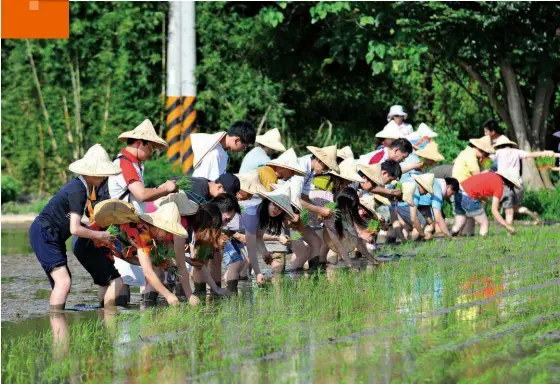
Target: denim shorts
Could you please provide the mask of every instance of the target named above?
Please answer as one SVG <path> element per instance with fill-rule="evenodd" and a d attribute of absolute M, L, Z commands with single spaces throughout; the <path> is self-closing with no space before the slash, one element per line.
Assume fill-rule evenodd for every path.
<path fill-rule="evenodd" d="M 223 253 L 222 265 L 224 269 L 234 262 L 243 261 L 244 259 L 243 255 L 241 254 L 241 250 L 245 247 L 242 243 L 235 239 L 231 239 L 231 241 L 228 241 L 225 245 Z"/>
<path fill-rule="evenodd" d="M 462 191 L 460 191 L 454 195 L 455 215 L 467 216 L 468 217 L 473 217 L 481 215 L 485 212 L 484 208 L 482 204 L 479 200 L 473 199 L 471 198 Z"/>

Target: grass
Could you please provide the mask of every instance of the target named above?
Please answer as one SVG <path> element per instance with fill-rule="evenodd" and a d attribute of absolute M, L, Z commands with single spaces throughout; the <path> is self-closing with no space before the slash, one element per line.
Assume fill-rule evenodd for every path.
<path fill-rule="evenodd" d="M 35 200 L 30 203 L 20 203 L 13 201 L 2 204 L 1 210 L 2 214 L 31 214 L 35 213 L 36 214 L 40 213 L 47 203 L 48 203 L 49 199 L 38 199 L 40 200 Z"/>
<path fill-rule="evenodd" d="M 34 332 L 18 337 L 2 334 L 2 375 L 5 382 L 122 382 L 133 378 L 138 383 L 201 381 L 230 382 L 447 382 L 470 381 L 485 383 L 504 382 L 553 382 L 559 379 L 557 367 L 560 356 L 557 331 L 560 327 L 560 284 L 559 269 L 560 235 L 556 227 L 520 228 L 517 236 L 511 237 L 493 227 L 489 238 L 461 238 L 451 241 L 435 241 L 382 250 L 416 255 L 368 269 L 358 274 L 342 270 L 295 279 L 286 276 L 279 278 L 265 289 L 253 289 L 236 297 L 207 303 L 198 307 L 161 308 L 137 312 L 122 313 L 111 319 L 86 321 L 69 326 L 68 345 L 52 343 L 52 332 Z"/>

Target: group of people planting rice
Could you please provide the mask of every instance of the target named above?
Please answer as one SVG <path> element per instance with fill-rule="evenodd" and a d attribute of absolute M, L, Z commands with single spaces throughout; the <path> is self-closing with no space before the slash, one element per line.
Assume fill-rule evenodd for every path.
<path fill-rule="evenodd" d="M 93 145 L 83 157 L 68 166 L 77 177 L 60 188 L 34 221 L 29 231 L 31 245 L 51 284 L 50 306 L 53 311 L 63 310 L 71 288 L 71 275 L 68 265 L 66 242 L 72 236 L 72 252 L 99 287 L 99 301 L 102 306 L 127 305 L 130 301 L 130 286 L 140 286 L 143 304 L 155 303 L 162 296 L 170 306 L 185 301 L 194 306 L 208 293 L 221 296 L 238 293 L 238 281 L 254 278 L 258 286 L 267 283 L 258 255 L 274 274 L 305 269 L 322 270 L 335 263 L 357 270 L 360 258 L 375 265 L 381 262 L 375 257 L 382 244 L 388 244 L 474 234 L 474 223 L 478 223 L 478 234 L 483 237 L 489 233 L 488 204 L 495 220 L 510 234 L 514 234 L 513 220 L 516 212 L 532 216 L 537 223 L 539 216 L 522 206 L 521 159 L 560 156 L 552 151 L 530 153 L 517 148 L 517 144 L 502 134 L 496 121 L 488 120 L 484 125 L 486 136 L 472 139 L 456 159 L 447 159 L 439 152 L 436 132 L 423 122 L 415 131 L 406 121 L 407 115 L 400 105 L 390 107 L 386 126 L 367 139 L 378 142 L 378 147 L 372 152 L 357 157 L 349 146 L 335 145 L 324 147 L 309 146 L 298 156 L 293 148 L 285 149 L 278 128 L 258 136 L 250 121 L 237 121 L 225 132 L 191 134 L 194 163 L 193 175 L 176 177 L 155 188 L 148 188 L 144 182 L 144 164 L 154 152 L 168 147 L 148 120 L 119 136 L 124 148 L 112 159 L 100 144 Z M 228 153 L 246 152 L 238 173 L 228 172 Z M 451 205 L 455 219 L 451 229 L 447 226 L 444 211 L 445 200 Z"/>

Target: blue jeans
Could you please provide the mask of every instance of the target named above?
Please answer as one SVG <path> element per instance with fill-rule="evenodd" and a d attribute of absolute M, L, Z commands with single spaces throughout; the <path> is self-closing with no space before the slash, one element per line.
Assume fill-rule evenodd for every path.
<path fill-rule="evenodd" d="M 223 258 L 222 265 L 225 269 L 231 264 L 235 262 L 242 261 L 244 260 L 243 255 L 242 257 L 241 250 L 245 247 L 242 243 L 235 239 L 231 239 L 231 241 L 228 241 L 225 245 L 223 253 Z"/>
<path fill-rule="evenodd" d="M 473 217 L 481 215 L 485 212 L 484 208 L 481 202 L 477 200 L 471 198 L 462 191 L 460 191 L 454 195 L 455 203 L 455 215 L 460 215 L 469 217 Z"/>

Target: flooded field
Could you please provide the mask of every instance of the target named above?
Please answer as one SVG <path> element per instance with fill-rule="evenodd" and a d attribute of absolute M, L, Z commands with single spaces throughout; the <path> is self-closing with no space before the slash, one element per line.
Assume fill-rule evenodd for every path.
<path fill-rule="evenodd" d="M 346 382 L 448 382 L 469 381 L 496 383 L 560 382 L 560 229 L 556 226 L 520 229 L 515 238 L 499 233 L 486 239 L 474 238 L 382 248 L 386 262 L 375 268 L 369 267 L 357 274 L 338 267 L 322 273 L 280 277 L 263 289 L 246 282 L 237 298 L 209 300 L 196 309 L 184 306 L 179 308 L 160 307 L 143 310 L 136 306 L 113 314 L 89 307 L 95 300 L 95 291 L 87 276 L 70 255 L 74 283 L 69 305 L 73 310 L 62 315 L 40 316 L 49 305 L 37 290 L 49 287 L 33 255 L 2 257 L 2 320 L 2 340 L 2 381 L 7 382 L 203 382 L 207 383 L 236 382 L 282 383 L 303 382 L 331 383 Z M 23 308 L 26 296 L 31 304 L 25 313 Z"/>

